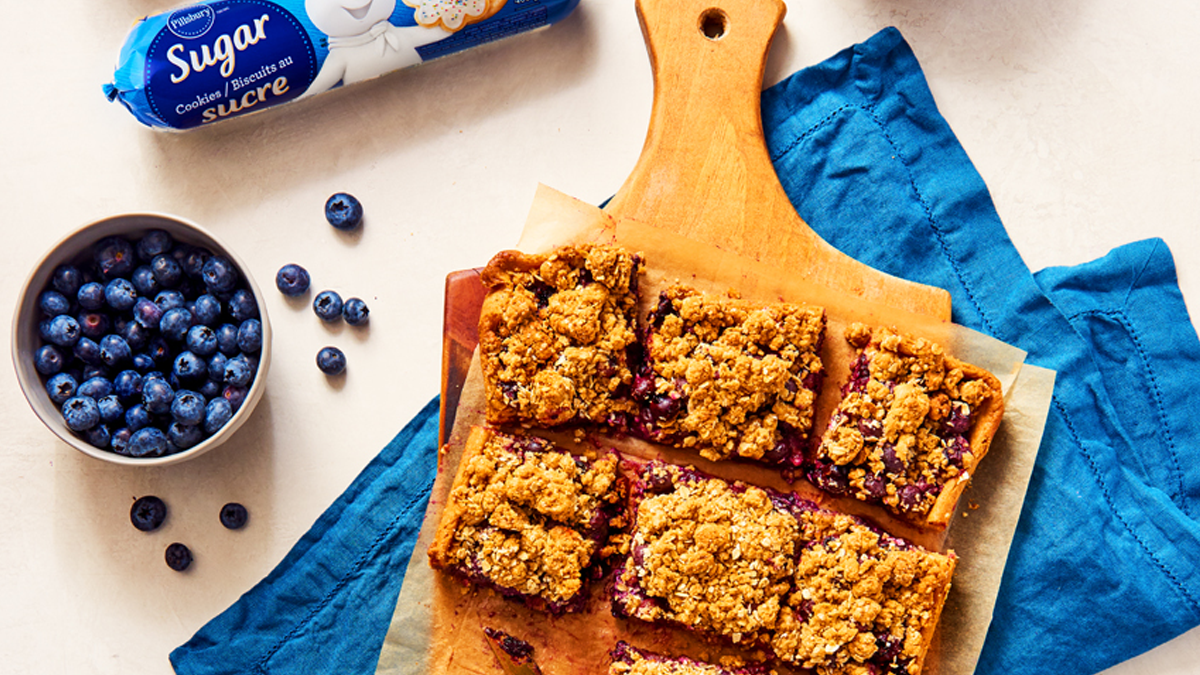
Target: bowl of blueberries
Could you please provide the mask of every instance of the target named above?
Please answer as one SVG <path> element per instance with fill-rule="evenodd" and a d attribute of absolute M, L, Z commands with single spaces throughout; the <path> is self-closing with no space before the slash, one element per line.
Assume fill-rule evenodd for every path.
<path fill-rule="evenodd" d="M 58 243 L 40 260 L 24 285 L 13 323 L 13 360 L 20 384 L 34 412 L 60 439 L 89 456 L 114 463 L 139 466 L 171 464 L 195 457 L 223 443 L 246 421 L 263 394 L 270 357 L 271 331 L 260 289 L 237 255 L 200 226 L 172 216 L 148 213 L 113 216 L 82 227 Z"/>

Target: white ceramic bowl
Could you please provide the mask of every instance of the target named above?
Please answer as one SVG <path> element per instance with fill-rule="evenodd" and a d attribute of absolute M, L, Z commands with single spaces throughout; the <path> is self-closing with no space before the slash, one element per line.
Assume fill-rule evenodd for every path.
<path fill-rule="evenodd" d="M 87 455 L 101 460 L 124 465 L 159 466 L 177 463 L 200 455 L 225 442 L 250 416 L 263 394 L 271 353 L 271 330 L 263 295 L 243 260 L 208 231 L 189 221 L 169 215 L 150 213 L 137 213 L 113 216 L 84 226 L 64 238 L 39 261 L 23 287 L 14 317 L 12 336 L 12 357 L 21 388 L 31 407 L 45 425 L 63 441 Z M 151 229 L 163 229 L 177 241 L 203 247 L 213 253 L 225 256 L 237 266 L 257 302 L 262 326 L 263 340 L 257 372 L 243 403 L 222 429 L 195 446 L 171 455 L 141 458 L 129 457 L 92 446 L 67 427 L 57 406 L 49 398 L 43 379 L 34 367 L 34 353 L 42 345 L 38 325 L 42 315 L 38 306 L 38 296 L 48 286 L 52 274 L 60 264 L 86 260 L 93 244 L 108 236 L 122 235 L 135 240 Z"/>

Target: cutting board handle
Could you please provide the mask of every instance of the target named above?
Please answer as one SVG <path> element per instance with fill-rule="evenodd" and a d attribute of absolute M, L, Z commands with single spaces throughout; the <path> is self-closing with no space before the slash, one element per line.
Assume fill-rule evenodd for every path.
<path fill-rule="evenodd" d="M 857 262 L 827 244 L 800 218 L 779 181 L 766 146 L 761 119 L 760 99 L 767 53 L 787 10 L 783 0 L 637 0 L 636 6 L 654 77 L 654 96 L 647 136 L 641 155 L 628 179 L 604 209 L 611 215 L 663 228 L 750 258 L 782 266 L 816 282 L 852 294 L 944 320 L 950 318 L 950 295 L 944 290 L 903 281 Z"/>

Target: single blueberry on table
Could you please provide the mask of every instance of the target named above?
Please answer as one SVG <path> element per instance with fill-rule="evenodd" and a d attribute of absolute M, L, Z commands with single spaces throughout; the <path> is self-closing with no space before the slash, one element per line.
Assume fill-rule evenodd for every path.
<path fill-rule="evenodd" d="M 174 421 L 187 426 L 195 426 L 201 423 L 204 418 L 206 401 L 200 394 L 187 390 L 181 390 L 176 393 L 171 406 L 171 415 Z"/>
<path fill-rule="evenodd" d="M 227 359 L 224 370 L 223 381 L 228 385 L 239 387 L 247 387 L 253 379 L 254 375 L 254 369 L 248 358 L 243 353 Z"/>
<path fill-rule="evenodd" d="M 104 279 L 108 280 L 120 277 L 126 277 L 131 274 L 136 264 L 136 254 L 131 243 L 118 235 L 100 240 L 94 248 L 94 260 L 96 268 Z"/>
<path fill-rule="evenodd" d="M 91 445 L 99 449 L 107 449 L 110 445 L 112 436 L 108 425 L 102 422 L 82 432 L 84 440 Z"/>
<path fill-rule="evenodd" d="M 70 398 L 74 397 L 78 386 L 78 380 L 72 374 L 61 372 L 49 378 L 46 383 L 46 387 L 49 398 L 57 405 L 61 405 Z"/>
<path fill-rule="evenodd" d="M 127 427 L 121 427 L 111 433 L 110 444 L 110 449 L 117 454 L 125 454 L 129 440 L 133 432 Z"/>
<path fill-rule="evenodd" d="M 44 345 L 35 352 L 34 364 L 36 369 L 40 374 L 49 376 L 59 373 L 65 364 L 65 360 L 60 350 L 52 345 Z"/>
<path fill-rule="evenodd" d="M 131 522 L 136 529 L 145 532 L 153 531 L 160 527 L 166 519 L 168 511 L 165 502 L 157 496 L 148 495 L 138 498 L 131 507 L 130 516 Z"/>
<path fill-rule="evenodd" d="M 193 326 L 193 316 L 188 310 L 180 307 L 165 311 L 159 325 L 159 330 L 163 336 L 169 340 L 178 341 L 184 340 L 188 331 Z"/>
<path fill-rule="evenodd" d="M 222 525 L 229 529 L 239 529 L 247 523 L 248 519 L 248 511 L 241 503 L 232 502 L 224 505 L 220 511 L 219 518 Z"/>
<path fill-rule="evenodd" d="M 95 399 L 90 397 L 77 395 L 65 401 L 62 405 L 61 411 L 66 424 L 72 431 L 81 432 L 91 428 L 100 422 L 100 414 Z"/>
<path fill-rule="evenodd" d="M 58 266 L 52 274 L 51 281 L 52 287 L 60 293 L 68 297 L 72 297 L 76 295 L 84 282 L 84 277 L 82 271 L 76 266 L 67 264 Z"/>
<path fill-rule="evenodd" d="M 152 297 L 156 294 L 161 291 L 163 287 L 155 277 L 154 273 L 148 265 L 143 265 L 136 268 L 133 273 L 130 280 L 137 291 L 140 295 Z"/>
<path fill-rule="evenodd" d="M 166 290 L 159 293 L 155 296 L 154 302 L 165 312 L 173 309 L 185 307 L 187 300 L 183 293 L 177 290 Z"/>
<path fill-rule="evenodd" d="M 209 326 L 201 324 L 191 327 L 186 336 L 185 343 L 188 350 L 201 357 L 209 357 L 218 352 L 218 342 L 216 334 Z"/>
<path fill-rule="evenodd" d="M 165 555 L 166 564 L 173 570 L 182 572 L 189 568 L 193 560 L 192 554 L 187 546 L 181 543 L 177 542 L 169 545 L 166 550 Z"/>
<path fill-rule="evenodd" d="M 205 359 L 190 351 L 183 351 L 174 360 L 172 373 L 181 381 L 192 382 L 205 378 L 208 374 L 207 367 L 207 363 Z"/>
<path fill-rule="evenodd" d="M 96 400 L 112 394 L 114 390 L 114 386 L 110 379 L 103 377 L 92 377 L 81 383 L 77 388 L 76 395 L 89 397 Z"/>
<path fill-rule="evenodd" d="M 168 440 L 166 434 L 159 428 L 152 426 L 146 426 L 134 432 L 130 438 L 126 448 L 126 454 L 135 457 L 154 457 L 161 456 L 166 453 Z"/>
<path fill-rule="evenodd" d="M 89 337 L 81 337 L 75 344 L 72 350 L 75 357 L 85 364 L 90 365 L 98 365 L 102 363 L 100 345 Z"/>
<path fill-rule="evenodd" d="M 169 412 L 174 398 L 174 391 L 166 379 L 143 379 L 142 402 L 148 412 L 155 414 L 165 414 Z"/>
<path fill-rule="evenodd" d="M 80 287 L 76 295 L 76 299 L 81 308 L 91 311 L 99 309 L 103 307 L 105 303 L 104 292 L 104 285 L 97 282 L 88 282 Z"/>
<path fill-rule="evenodd" d="M 360 298 L 352 297 L 345 301 L 342 311 L 343 317 L 348 324 L 354 326 L 360 326 L 366 324 L 369 319 L 369 309 L 366 303 Z"/>
<path fill-rule="evenodd" d="M 232 261 L 222 256 L 213 256 L 203 263 L 201 276 L 206 286 L 211 292 L 226 293 L 234 290 L 238 282 L 238 273 Z"/>
<path fill-rule="evenodd" d="M 71 307 L 71 303 L 67 296 L 55 290 L 46 290 L 39 295 L 38 302 L 39 308 L 46 317 L 53 317 L 62 314 L 70 313 Z"/>
<path fill-rule="evenodd" d="M 125 410 L 119 398 L 116 394 L 110 394 L 96 399 L 102 423 L 111 423 L 124 422 L 125 416 Z"/>
<path fill-rule="evenodd" d="M 103 337 L 100 342 L 100 356 L 102 361 L 110 367 L 115 366 L 127 360 L 132 356 L 132 352 L 129 342 L 122 336 L 109 334 Z M 136 326 L 136 323 L 131 323 L 130 326 Z"/>
<path fill-rule="evenodd" d="M 342 314 L 343 302 L 339 294 L 331 290 L 327 290 L 320 293 L 314 298 L 313 305 L 313 309 L 317 316 L 326 322 L 334 322 L 340 319 Z"/>
<path fill-rule="evenodd" d="M 336 347 L 329 346 L 319 350 L 316 360 L 318 368 L 324 373 L 328 375 L 336 375 L 341 373 L 345 370 L 346 364 L 346 359 L 344 353 Z"/>
<path fill-rule="evenodd" d="M 61 347 L 71 347 L 78 341 L 82 334 L 81 328 L 77 320 L 69 315 L 63 314 L 49 320 L 46 337 L 49 342 Z"/>
<path fill-rule="evenodd" d="M 180 450 L 185 450 L 193 447 L 201 442 L 205 439 L 205 434 L 200 426 L 192 425 L 187 425 L 177 421 L 170 424 L 167 432 L 168 438 L 173 445 Z"/>
<path fill-rule="evenodd" d="M 310 275 L 302 266 L 293 263 L 285 265 L 279 269 L 276 275 L 276 285 L 279 291 L 286 296 L 293 297 L 304 294 L 310 287 Z"/>
<path fill-rule="evenodd" d="M 167 252 L 171 250 L 174 244 L 173 239 L 169 233 L 164 230 L 159 229 L 155 229 L 146 232 L 138 241 L 136 247 L 136 252 L 140 259 L 144 261 L 150 261 L 156 256 Z"/>
<path fill-rule="evenodd" d="M 109 281 L 105 287 L 105 297 L 107 305 L 118 312 L 124 312 L 132 308 L 138 296 L 137 290 L 129 280 L 123 277 L 117 277 Z"/>
<path fill-rule="evenodd" d="M 199 324 L 210 326 L 215 325 L 221 315 L 222 309 L 222 305 L 219 299 L 212 295 L 207 293 L 198 297 L 189 309 L 193 314 L 195 321 Z"/>
<path fill-rule="evenodd" d="M 231 317 L 238 322 L 243 322 L 250 319 L 257 319 L 259 316 L 259 310 L 255 299 L 252 293 L 246 289 L 240 289 L 235 291 L 229 300 L 228 306 Z"/>
<path fill-rule="evenodd" d="M 128 408 L 125 413 L 125 422 L 126 426 L 132 433 L 144 428 L 152 426 L 154 420 L 151 414 L 142 403 L 138 403 Z"/>
<path fill-rule="evenodd" d="M 216 332 L 219 352 L 227 356 L 235 356 L 239 351 L 237 340 L 238 336 L 238 326 L 230 323 L 226 323 L 217 328 Z"/>
<path fill-rule="evenodd" d="M 77 318 L 82 335 L 93 339 L 97 339 L 108 333 L 110 326 L 110 321 L 106 314 L 96 311 L 84 311 L 79 314 Z"/>
<path fill-rule="evenodd" d="M 348 231 L 357 228 L 361 223 L 363 215 L 363 208 L 358 199 L 351 194 L 338 192 L 327 198 L 324 209 L 326 218 L 330 225 L 339 230 Z"/>
<path fill-rule="evenodd" d="M 210 399 L 206 406 L 203 424 L 203 428 L 206 433 L 210 435 L 217 433 L 232 417 L 233 413 L 233 407 L 229 401 L 222 397 Z"/>
<path fill-rule="evenodd" d="M 237 342 L 239 350 L 245 353 L 253 353 L 257 352 L 261 349 L 263 341 L 262 324 L 258 319 L 247 319 L 241 323 L 238 329 L 238 333 Z"/>
<path fill-rule="evenodd" d="M 165 254 L 161 254 L 152 259 L 149 267 L 153 276 L 159 285 L 164 288 L 174 288 L 178 286 L 183 278 L 183 270 L 180 264 L 171 256 Z"/>

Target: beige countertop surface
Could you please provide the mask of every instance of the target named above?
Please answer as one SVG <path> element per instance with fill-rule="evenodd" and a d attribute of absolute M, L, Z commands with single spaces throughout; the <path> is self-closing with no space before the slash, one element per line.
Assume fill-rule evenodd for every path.
<path fill-rule="evenodd" d="M 0 669 L 7 673 L 170 674 L 167 654 L 266 575 L 402 425 L 437 393 L 440 371 L 442 292 L 446 273 L 483 264 L 496 251 L 514 245 L 539 182 L 596 204 L 620 187 L 641 152 L 651 104 L 651 74 L 631 0 L 583 0 L 576 12 L 554 26 L 265 113 L 178 135 L 148 130 L 100 93 L 133 20 L 175 7 L 168 0 L 63 0 L 57 3 L 8 3 L 1 26 L 0 187 L 4 243 L 0 248 L 0 317 L 12 317 L 19 290 L 34 262 L 64 235 L 84 224 L 117 213 L 156 211 L 179 215 L 211 229 L 243 257 L 266 292 L 276 338 L 266 394 L 251 420 L 225 445 L 195 460 L 159 469 L 127 469 L 85 457 L 50 434 L 24 402 L 11 365 L 0 373 Z M 1182 2 L 957 2 L 792 0 L 768 61 L 767 86 L 891 25 L 899 28 L 913 47 L 942 112 L 987 183 L 1010 236 L 1031 269 L 1086 262 L 1132 240 L 1161 236 L 1174 253 L 1185 300 L 1200 298 L 1200 243 L 1194 232 L 1200 207 L 1200 135 L 1197 131 L 1200 6 Z M 289 261 L 305 265 L 315 286 L 366 299 L 372 310 L 369 330 L 331 329 L 272 290 L 274 271 Z M 1109 671 L 1113 675 L 1197 673 L 1200 628 Z M 341 235 L 323 222 L 323 200 L 336 190 L 355 193 L 366 207 L 367 223 L 359 235 Z M 169 501 L 173 517 L 152 537 L 132 529 L 127 516 L 133 497 L 153 493 Z M 343 347 L 349 362 L 347 377 L 332 384 L 314 365 L 315 353 L 328 343 Z M 170 571 L 161 558 L 166 543 L 179 540 L 191 546 L 197 561 L 186 575 Z M 247 504 L 252 520 L 241 532 L 222 529 L 216 511 L 229 500 Z"/>

